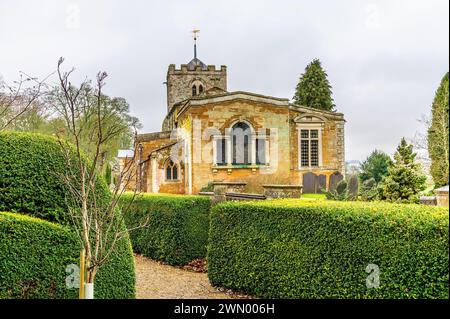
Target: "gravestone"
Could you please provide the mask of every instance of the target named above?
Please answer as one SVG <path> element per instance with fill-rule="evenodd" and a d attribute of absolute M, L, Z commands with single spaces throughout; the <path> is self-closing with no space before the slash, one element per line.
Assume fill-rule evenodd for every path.
<path fill-rule="evenodd" d="M 357 175 L 351 175 L 348 180 L 348 192 L 351 197 L 356 198 L 358 195 L 359 187 L 359 183 Z"/>
<path fill-rule="evenodd" d="M 321 194 L 322 192 L 322 190 L 326 190 L 326 176 L 322 174 L 317 177 L 316 186 L 316 192 L 317 194 Z"/>
<path fill-rule="evenodd" d="M 337 185 L 342 179 L 343 181 L 343 175 L 338 172 L 334 172 L 330 177 L 329 188 L 330 191 L 332 191 L 336 190 Z"/>
<path fill-rule="evenodd" d="M 316 191 L 316 175 L 310 172 L 303 174 L 303 193 L 306 194 L 311 193 L 315 193 Z"/>

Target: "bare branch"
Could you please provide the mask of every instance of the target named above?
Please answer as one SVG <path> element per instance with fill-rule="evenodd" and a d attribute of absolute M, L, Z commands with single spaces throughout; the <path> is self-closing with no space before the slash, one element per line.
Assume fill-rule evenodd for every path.
<path fill-rule="evenodd" d="M 0 83 L 0 131 L 1 131 L 9 127 L 17 120 L 25 114 L 34 104 L 39 103 L 40 98 L 45 94 L 47 86 L 46 82 L 55 72 L 51 73 L 42 80 L 30 76 L 24 72 L 20 72 L 20 79 L 16 81 L 14 86 Z M 33 83 L 31 86 L 26 84 Z"/>
<path fill-rule="evenodd" d="M 106 72 L 98 72 L 94 88 L 88 80 L 83 81 L 78 88 L 71 84 L 70 77 L 74 69 L 64 72 L 62 66 L 64 59 L 60 58 L 57 69 L 59 87 L 54 90 L 52 97 L 54 107 L 67 124 L 67 132 L 57 135 L 67 164 L 67 171 L 60 178 L 70 195 L 66 202 L 70 205 L 69 211 L 81 242 L 86 252 L 86 260 L 88 267 L 87 282 L 93 282 L 98 269 L 106 262 L 116 248 L 118 242 L 128 235 L 128 230 L 124 228 L 124 217 L 132 203 L 125 207 L 121 207 L 121 197 L 135 176 L 134 166 L 136 162 L 134 150 L 133 157 L 126 161 L 113 188 L 105 199 L 105 190 L 99 175 L 103 165 L 106 154 L 106 144 L 110 141 L 116 139 L 122 134 L 129 132 L 131 128 L 117 121 L 119 115 L 108 97 L 102 93 L 107 76 Z M 136 229 L 146 225 L 149 220 L 144 220 Z M 138 192 L 135 188 L 133 200 Z"/>

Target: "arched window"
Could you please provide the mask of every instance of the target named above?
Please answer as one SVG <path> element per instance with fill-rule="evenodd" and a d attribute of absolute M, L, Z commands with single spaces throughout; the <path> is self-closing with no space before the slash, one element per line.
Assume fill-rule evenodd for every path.
<path fill-rule="evenodd" d="M 166 171 L 166 180 L 171 181 L 178 180 L 178 165 L 175 163 L 170 159 L 166 162 L 165 173 Z"/>
<path fill-rule="evenodd" d="M 204 91 L 204 87 L 202 82 L 199 80 L 195 80 L 191 85 L 192 92 L 192 96 L 196 96 L 200 94 Z"/>
<path fill-rule="evenodd" d="M 232 155 L 233 165 L 249 165 L 251 162 L 250 152 L 251 130 L 249 125 L 243 122 L 237 122 L 232 128 L 231 136 L 232 138 Z"/>

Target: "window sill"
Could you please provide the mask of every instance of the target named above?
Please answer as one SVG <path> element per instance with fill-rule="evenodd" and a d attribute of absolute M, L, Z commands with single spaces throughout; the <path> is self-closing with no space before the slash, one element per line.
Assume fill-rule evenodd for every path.
<path fill-rule="evenodd" d="M 317 166 L 315 167 L 303 167 L 294 169 L 297 171 L 304 172 L 305 172 L 317 170 L 324 171 L 338 171 L 338 169 L 334 168 L 332 168 L 324 166 Z"/>
<path fill-rule="evenodd" d="M 257 164 L 253 165 L 213 165 L 212 168 L 213 172 L 216 172 L 220 170 L 226 170 L 229 172 L 233 171 L 231 170 L 242 169 L 252 169 L 250 170 L 255 171 L 258 169 L 270 167 L 270 165 L 268 164 Z"/>

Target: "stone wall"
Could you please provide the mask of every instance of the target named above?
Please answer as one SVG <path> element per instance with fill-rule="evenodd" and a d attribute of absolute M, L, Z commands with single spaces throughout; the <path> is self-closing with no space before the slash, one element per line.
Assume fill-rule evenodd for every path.
<path fill-rule="evenodd" d="M 193 193 L 197 192 L 210 181 L 230 181 L 251 180 L 252 185 L 266 183 L 271 179 L 284 177 L 288 179 L 290 174 L 289 161 L 289 141 L 288 110 L 286 108 L 244 100 L 235 100 L 204 106 L 197 106 L 192 108 L 188 111 L 194 122 L 199 124 L 203 133 L 209 129 L 212 133 L 214 132 L 219 133 L 223 136 L 229 132 L 228 129 L 235 123 L 243 120 L 250 124 L 257 133 L 259 129 L 272 128 L 278 129 L 278 146 L 270 155 L 275 163 L 276 157 L 278 164 L 272 166 L 273 171 L 268 170 L 267 167 L 217 167 L 213 168 L 213 139 L 205 139 L 200 135 L 193 133 L 193 145 L 202 145 L 201 152 L 193 152 Z"/>
<path fill-rule="evenodd" d="M 248 181 L 247 192 L 254 193 L 263 193 L 262 184 L 278 184 L 301 185 L 304 172 L 312 172 L 318 174 L 323 174 L 327 176 L 327 187 L 329 182 L 329 176 L 336 172 L 344 173 L 345 166 L 344 149 L 344 122 L 341 116 L 334 115 L 324 124 L 322 138 L 323 167 L 304 169 L 298 167 L 298 133 L 291 119 L 300 113 L 285 107 L 254 101 L 240 99 L 192 107 L 183 115 L 192 117 L 192 123 L 196 121 L 201 128 L 201 136 L 192 131 L 194 150 L 197 145 L 202 145 L 200 153 L 193 151 L 193 193 L 197 193 L 211 181 Z M 202 135 L 209 129 L 225 135 L 229 128 L 237 121 L 247 121 L 258 133 L 262 128 L 268 135 L 269 156 L 270 166 L 249 166 L 243 167 L 213 166 L 213 138 L 205 140 Z M 276 133 L 271 131 L 266 129 L 276 129 Z M 278 142 L 275 147 L 275 138 Z"/>
<path fill-rule="evenodd" d="M 192 97 L 192 90 L 191 85 L 196 80 L 202 82 L 205 91 L 214 88 L 212 87 L 217 87 L 226 91 L 227 89 L 227 70 L 226 66 L 221 66 L 219 70 L 213 65 L 209 65 L 207 70 L 202 70 L 199 65 L 195 70 L 188 70 L 187 65 L 181 65 L 181 69 L 176 69 L 174 64 L 170 64 L 168 69 L 167 76 L 167 108 L 169 113 L 174 104 L 185 100 Z"/>
<path fill-rule="evenodd" d="M 342 114 L 326 112 L 324 113 L 312 109 L 310 115 L 301 107 L 298 108 L 294 107 L 290 111 L 290 144 L 291 146 L 290 161 L 292 172 L 292 178 L 293 184 L 303 184 L 303 175 L 310 172 L 318 176 L 325 175 L 326 179 L 326 188 L 328 189 L 331 175 L 335 173 L 345 174 L 345 121 Z M 299 156 L 298 129 L 302 129 L 302 123 L 295 123 L 295 119 L 304 115 L 319 116 L 325 120 L 320 125 L 322 132 L 322 167 L 303 168 L 299 164 Z"/>
<path fill-rule="evenodd" d="M 262 185 L 264 189 L 264 193 L 265 197 L 269 199 L 290 198 L 300 198 L 302 193 L 302 186 L 300 185 L 278 185 L 264 184 L 266 185 Z"/>
<path fill-rule="evenodd" d="M 178 181 L 167 181 L 165 177 L 165 165 L 177 140 L 174 132 L 166 131 L 168 132 L 160 132 L 138 135 L 136 141 L 142 148 L 142 160 L 143 164 L 141 167 L 142 171 L 142 179 L 140 183 L 142 191 L 147 192 L 172 193 L 177 193 L 181 194 L 185 193 L 185 187 L 184 164 L 178 160 Z M 180 149 L 177 155 L 180 156 Z"/>
<path fill-rule="evenodd" d="M 219 181 L 248 181 L 246 192 L 263 194 L 263 184 L 303 185 L 303 174 L 310 172 L 317 175 L 324 175 L 328 189 L 331 174 L 338 172 L 344 174 L 345 167 L 344 140 L 344 120 L 342 114 L 321 111 L 290 105 L 287 99 L 278 99 L 245 92 L 225 92 L 215 96 L 193 99 L 189 101 L 179 110 L 174 111 L 179 128 L 184 128 L 185 139 L 189 142 L 192 162 L 192 193 L 197 193 L 210 182 Z M 257 135 L 266 134 L 267 158 L 270 163 L 266 165 L 224 166 L 213 166 L 213 135 L 229 136 L 229 129 L 240 120 L 249 124 Z M 180 182 L 167 182 L 164 178 L 164 163 L 169 155 L 168 151 L 160 150 L 177 140 L 169 131 L 163 132 L 138 135 L 137 142 L 143 146 L 143 159 L 147 158 L 156 151 L 156 163 L 149 159 L 145 167 L 146 191 L 189 193 L 189 163 L 180 163 Z M 322 135 L 322 166 L 310 168 L 299 167 L 298 158 L 298 129 L 305 124 L 299 120 L 305 117 L 309 118 L 318 117 L 322 119 L 320 124 Z M 173 67 L 171 71 L 184 73 L 196 71 L 177 70 Z"/>
<path fill-rule="evenodd" d="M 214 195 L 212 203 L 215 204 L 222 202 L 227 200 L 226 195 L 226 194 L 230 192 L 237 193 L 241 193 L 245 187 L 247 183 L 245 182 L 214 182 L 213 185 L 214 189 L 213 193 Z"/>
<path fill-rule="evenodd" d="M 178 179 L 174 181 L 175 180 L 166 180 L 166 164 L 169 158 L 170 154 L 170 148 L 168 148 L 153 154 L 151 158 L 147 167 L 147 174 L 148 178 L 146 180 L 147 188 L 147 192 L 181 194 L 185 194 L 185 166 L 183 162 L 177 162 L 178 168 Z"/>
<path fill-rule="evenodd" d="M 449 186 L 446 186 L 435 190 L 436 197 L 438 206 L 449 207 Z"/>

